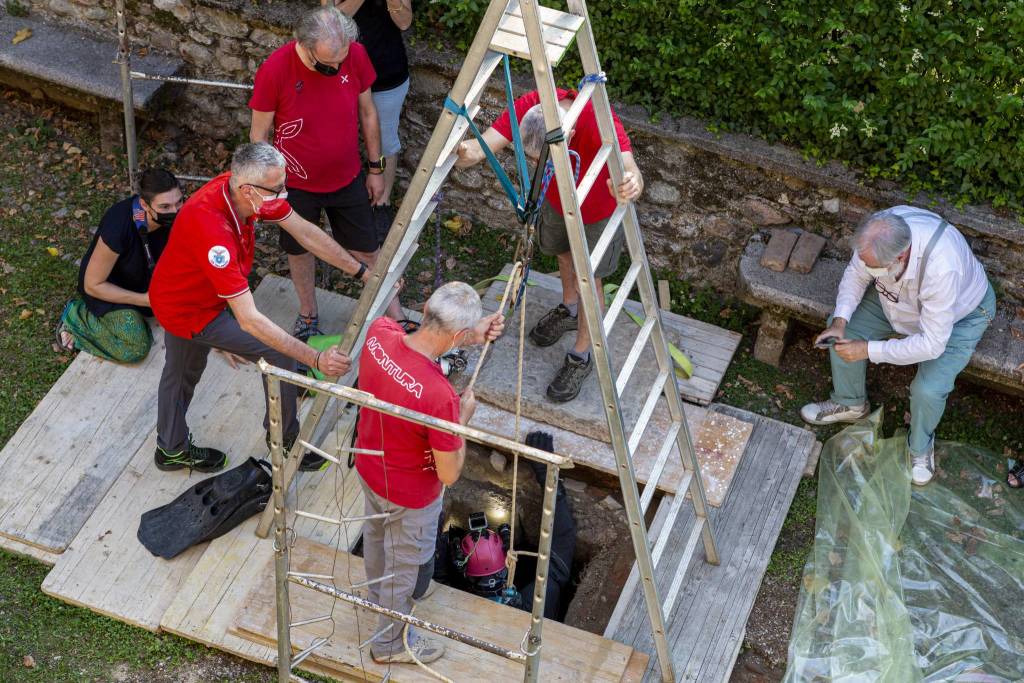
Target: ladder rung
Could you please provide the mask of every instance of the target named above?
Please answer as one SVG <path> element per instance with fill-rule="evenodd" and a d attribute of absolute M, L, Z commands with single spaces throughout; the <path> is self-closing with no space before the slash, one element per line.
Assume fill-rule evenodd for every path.
<path fill-rule="evenodd" d="M 350 592 L 357 589 L 362 588 L 386 581 L 395 577 L 394 573 L 391 573 L 378 578 L 353 584 L 350 588 Z"/>
<path fill-rule="evenodd" d="M 574 128 L 582 112 L 587 104 L 590 100 L 598 84 L 593 81 L 588 81 L 579 91 L 571 106 L 562 119 L 562 125 L 563 131 L 568 131 Z"/>
<path fill-rule="evenodd" d="M 616 381 L 616 392 L 621 397 L 636 365 L 648 341 L 654 326 L 657 321 L 656 317 L 650 316 L 644 323 L 621 369 Z"/>
<path fill-rule="evenodd" d="M 614 148 L 613 144 L 606 143 L 600 147 L 589 167 L 586 171 L 577 188 L 578 201 L 581 207 L 583 205 L 596 180 L 605 166 L 610 155 Z"/>
<path fill-rule="evenodd" d="M 628 450 L 631 456 L 635 451 L 646 429 L 668 380 L 670 376 L 670 371 L 661 371 L 652 385 L 648 395 L 635 424 L 633 431 L 630 435 L 628 442 Z"/>
<path fill-rule="evenodd" d="M 495 69 L 501 61 L 502 54 L 492 51 L 488 51 L 484 58 L 476 78 L 469 88 L 465 97 L 466 108 L 472 119 L 479 111 L 478 102 Z M 470 126 L 466 118 L 459 116 L 437 159 L 436 166 L 440 166 L 453 152 Z"/>
<path fill-rule="evenodd" d="M 287 576 L 294 577 L 298 577 L 312 579 L 319 579 L 333 581 L 335 580 L 335 576 L 315 573 L 303 572 L 289 571 Z"/>
<path fill-rule="evenodd" d="M 328 614 L 323 616 L 307 619 L 291 623 L 289 628 L 295 628 L 316 623 L 318 623 L 332 619 L 332 615 Z"/>
<path fill-rule="evenodd" d="M 336 519 L 300 510 L 296 510 L 294 513 L 296 516 L 315 520 L 336 525 L 340 525 L 377 519 L 384 519 L 390 516 L 390 513 L 382 513 Z"/>
<path fill-rule="evenodd" d="M 628 204 L 619 204 L 616 209 L 610 217 L 590 256 L 591 269 L 596 271 L 608 247 L 619 229 L 626 212 L 628 209 Z"/>
<path fill-rule="evenodd" d="M 291 659 L 290 668 L 294 669 L 297 667 L 316 650 L 329 642 L 329 638 L 323 637 L 314 640 L 311 645 L 297 654 Z"/>
<path fill-rule="evenodd" d="M 631 266 L 618 289 L 605 317 L 603 323 L 604 331 L 606 336 L 610 336 L 611 331 L 616 319 L 624 306 L 636 282 L 642 267 L 642 261 L 636 261 Z"/>
<path fill-rule="evenodd" d="M 667 619 L 679 594 L 683 580 L 688 571 L 704 527 L 708 520 L 704 517 L 697 517 L 694 526 L 691 530 L 686 545 L 663 603 L 663 613 Z M 684 493 L 680 490 L 676 495 L 683 497 Z"/>
<path fill-rule="evenodd" d="M 338 465 L 342 464 L 340 460 L 336 457 L 311 444 L 307 441 L 301 440 L 300 443 L 310 451 L 331 462 Z"/>
<path fill-rule="evenodd" d="M 648 475 L 647 482 L 641 495 L 640 503 L 642 511 L 646 513 L 657 487 L 658 482 L 670 455 L 676 444 L 676 439 L 681 428 L 681 422 L 673 422 L 670 427 L 652 468 Z M 680 486 L 676 492 L 682 491 L 684 487 Z"/>
<path fill-rule="evenodd" d="M 383 627 L 364 641 L 358 645 L 358 649 L 362 650 L 380 637 L 394 626 L 394 622 L 392 622 Z"/>
<path fill-rule="evenodd" d="M 422 212 L 427 211 L 428 215 L 432 210 L 427 208 L 433 203 L 433 199 L 436 193 L 444 183 L 455 164 L 457 156 L 453 154 L 449 154 L 434 170 L 431 174 L 421 199 L 413 213 L 412 222 L 416 221 Z"/>

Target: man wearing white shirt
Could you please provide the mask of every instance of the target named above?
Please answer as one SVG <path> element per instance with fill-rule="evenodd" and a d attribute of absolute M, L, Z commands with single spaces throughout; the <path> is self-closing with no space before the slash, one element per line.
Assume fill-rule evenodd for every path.
<path fill-rule="evenodd" d="M 920 486 L 929 483 L 934 473 L 934 435 L 957 375 L 966 367 L 975 348 L 995 314 L 995 295 L 982 266 L 959 231 L 937 214 L 910 206 L 898 206 L 871 215 L 856 231 L 854 238 L 855 251 L 839 285 L 835 310 L 826 328 L 815 340 L 815 345 L 829 344 L 834 393 L 829 400 L 804 406 L 800 417 L 815 425 L 853 422 L 867 415 L 870 409 L 865 384 L 867 361 L 900 365 L 918 364 L 918 371 L 910 387 L 911 427 L 908 441 L 912 460 L 912 481 Z"/>

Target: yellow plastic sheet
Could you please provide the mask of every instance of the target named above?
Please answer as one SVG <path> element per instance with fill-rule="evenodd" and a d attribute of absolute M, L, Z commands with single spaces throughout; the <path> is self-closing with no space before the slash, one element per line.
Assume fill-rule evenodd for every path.
<path fill-rule="evenodd" d="M 867 420 L 846 429 L 825 443 L 820 462 L 815 546 L 805 570 L 789 651 L 786 681 L 886 682 L 949 681 L 988 683 L 1024 680 L 1024 494 L 1005 485 L 1006 459 L 983 449 L 949 442 L 937 443 L 937 476 L 925 487 L 911 486 L 905 433 L 881 440 L 878 412 Z"/>

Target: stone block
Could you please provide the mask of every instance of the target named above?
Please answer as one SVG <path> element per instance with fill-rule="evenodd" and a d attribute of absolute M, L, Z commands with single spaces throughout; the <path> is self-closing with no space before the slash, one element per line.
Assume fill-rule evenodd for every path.
<path fill-rule="evenodd" d="M 673 206 L 679 203 L 681 196 L 680 190 L 671 184 L 658 180 L 654 180 L 647 188 L 645 193 L 648 200 L 656 204 L 669 206 Z"/>
<path fill-rule="evenodd" d="M 246 22 L 240 18 L 227 13 L 201 7 L 196 9 L 196 17 L 199 23 L 210 31 L 224 36 L 236 38 L 246 37 L 250 30 Z"/>
<path fill-rule="evenodd" d="M 175 18 L 184 23 L 192 21 L 193 15 L 191 5 L 187 0 L 154 0 L 153 5 L 157 9 L 171 13 Z"/>
<path fill-rule="evenodd" d="M 194 28 L 193 29 L 189 29 L 188 34 L 195 42 L 205 46 L 209 46 L 213 44 L 214 38 Z"/>
<path fill-rule="evenodd" d="M 760 325 L 755 342 L 753 353 L 755 359 L 774 366 L 779 366 L 786 344 L 786 340 L 791 322 L 789 318 L 777 314 L 765 309 L 761 314 Z"/>
<path fill-rule="evenodd" d="M 835 214 L 839 214 L 840 204 L 839 198 L 833 198 L 825 199 L 822 203 L 822 208 L 826 213 Z"/>
<path fill-rule="evenodd" d="M 771 239 L 760 260 L 761 265 L 770 270 L 781 272 L 785 270 L 791 254 L 797 241 L 798 237 L 795 233 L 784 230 L 773 230 Z"/>
<path fill-rule="evenodd" d="M 264 48 L 275 49 L 287 42 L 287 36 L 263 29 L 259 28 L 254 28 L 249 36 L 249 40 L 258 45 Z"/>
<path fill-rule="evenodd" d="M 778 208 L 770 202 L 761 198 L 755 197 L 744 200 L 740 205 L 739 210 L 745 217 L 756 225 L 763 226 L 782 225 L 790 222 L 790 218 Z"/>
<path fill-rule="evenodd" d="M 186 42 L 180 45 L 179 51 L 182 56 L 191 63 L 200 67 L 205 67 L 209 64 L 213 57 L 212 51 L 196 43 Z"/>
<path fill-rule="evenodd" d="M 804 273 L 810 273 L 817 259 L 827 242 L 825 238 L 819 235 L 804 231 L 799 237 L 789 259 L 789 268 L 795 272 Z"/>

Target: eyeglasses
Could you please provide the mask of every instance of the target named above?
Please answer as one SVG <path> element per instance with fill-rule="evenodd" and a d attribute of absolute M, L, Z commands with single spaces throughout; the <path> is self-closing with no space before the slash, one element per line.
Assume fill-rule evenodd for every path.
<path fill-rule="evenodd" d="M 268 188 L 258 185 L 249 183 L 251 187 L 257 188 L 266 192 L 271 193 L 274 197 L 263 197 L 266 199 L 276 199 L 281 195 L 286 193 L 286 187 L 282 186 L 280 189 L 276 189 Z"/>
<path fill-rule="evenodd" d="M 904 286 L 905 282 L 901 282 L 899 290 L 894 293 L 888 289 L 877 279 L 874 280 L 875 287 L 878 293 L 893 303 L 898 303 Z"/>

